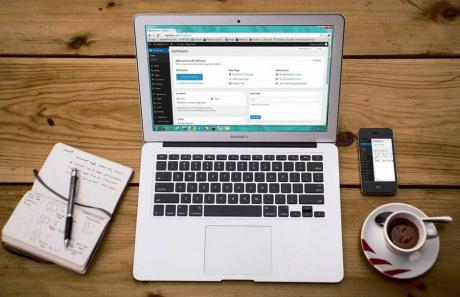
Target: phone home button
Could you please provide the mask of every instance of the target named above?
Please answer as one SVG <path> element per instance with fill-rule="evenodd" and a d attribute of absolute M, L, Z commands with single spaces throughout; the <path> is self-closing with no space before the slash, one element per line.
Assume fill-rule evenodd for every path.
<path fill-rule="evenodd" d="M 383 190 L 383 184 L 379 184 L 381 183 L 377 184 L 376 185 L 376 189 L 379 190 Z"/>

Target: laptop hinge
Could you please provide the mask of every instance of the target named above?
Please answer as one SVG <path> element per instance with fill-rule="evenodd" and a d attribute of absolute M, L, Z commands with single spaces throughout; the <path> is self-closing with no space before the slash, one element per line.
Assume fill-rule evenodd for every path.
<path fill-rule="evenodd" d="M 312 142 L 163 142 L 163 147 L 259 147 L 282 148 L 316 148 L 318 143 Z"/>

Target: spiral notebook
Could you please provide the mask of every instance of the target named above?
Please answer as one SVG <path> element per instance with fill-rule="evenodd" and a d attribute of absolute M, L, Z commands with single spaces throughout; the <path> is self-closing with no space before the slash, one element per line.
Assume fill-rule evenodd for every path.
<path fill-rule="evenodd" d="M 25 254 L 48 261 L 80 273 L 85 273 L 92 258 L 98 246 L 133 171 L 131 168 L 96 156 L 64 144 L 58 143 L 53 148 L 50 154 L 39 172 L 39 177 L 48 187 L 36 180 L 33 185 L 32 189 L 23 196 L 2 231 L 2 241 L 6 248 Z M 77 168 L 79 176 L 76 194 L 76 204 L 73 211 L 73 226 L 69 248 L 64 247 L 64 227 L 67 205 L 66 198 L 69 192 L 70 174 L 72 168 Z"/>

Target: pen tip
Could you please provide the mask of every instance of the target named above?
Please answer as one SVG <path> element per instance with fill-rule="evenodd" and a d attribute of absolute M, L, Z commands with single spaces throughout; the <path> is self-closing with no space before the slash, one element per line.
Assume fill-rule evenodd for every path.
<path fill-rule="evenodd" d="M 64 239 L 64 244 L 65 248 L 67 248 L 69 243 L 69 241 L 67 238 L 65 241 Z"/>

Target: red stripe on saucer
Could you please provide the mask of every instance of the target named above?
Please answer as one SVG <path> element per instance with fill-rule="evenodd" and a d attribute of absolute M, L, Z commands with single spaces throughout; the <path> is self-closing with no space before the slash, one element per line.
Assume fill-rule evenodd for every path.
<path fill-rule="evenodd" d="M 375 253 L 374 251 L 364 239 L 362 239 L 361 242 L 363 250 L 366 251 L 370 252 Z"/>
<path fill-rule="evenodd" d="M 406 269 L 394 269 L 396 270 L 392 270 L 384 271 L 385 274 L 392 276 L 406 272 L 410 271 L 412 270 Z"/>
<path fill-rule="evenodd" d="M 383 264 L 392 265 L 391 263 L 383 259 L 375 258 L 369 258 L 370 263 L 374 265 L 379 265 Z"/>

